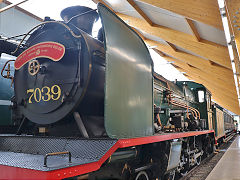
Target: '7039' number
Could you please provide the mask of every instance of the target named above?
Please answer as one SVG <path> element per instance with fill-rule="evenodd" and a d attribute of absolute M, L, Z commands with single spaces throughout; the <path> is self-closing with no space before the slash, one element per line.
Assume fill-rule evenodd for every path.
<path fill-rule="evenodd" d="M 41 89 L 39 88 L 33 89 L 29 89 L 27 90 L 27 94 L 30 93 L 31 93 L 31 94 L 28 101 L 30 103 L 32 103 L 32 99 L 34 99 L 35 102 L 40 102 L 41 100 L 43 101 L 58 100 L 60 98 L 61 94 L 61 88 L 57 85 L 53 85 L 51 88 L 47 86 L 42 87 Z"/>

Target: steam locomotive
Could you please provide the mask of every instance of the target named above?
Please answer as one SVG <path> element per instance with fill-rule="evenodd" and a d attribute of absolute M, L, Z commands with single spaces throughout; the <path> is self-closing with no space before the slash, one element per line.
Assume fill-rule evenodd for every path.
<path fill-rule="evenodd" d="M 9 126 L 14 127 L 0 136 L 0 168 L 2 173 L 0 178 L 47 179 L 62 179 L 75 176 L 92 179 L 100 178 L 109 179 L 151 179 L 158 178 L 173 179 L 184 175 L 194 166 L 200 164 L 201 160 L 213 152 L 216 137 L 222 138 L 226 133 L 218 131 L 223 126 L 222 119 L 218 121 L 212 117 L 220 117 L 213 113 L 216 106 L 211 103 L 211 94 L 203 85 L 193 82 L 183 81 L 170 82 L 153 71 L 153 64 L 148 50 L 142 39 L 135 32 L 104 5 L 98 4 L 98 12 L 82 6 L 69 7 L 62 11 L 61 15 L 64 21 L 55 21 L 49 18 L 26 34 L 22 41 L 18 46 L 10 44 L 4 51 L 8 53 L 13 52 L 17 58 L 14 64 L 15 72 L 14 77 L 9 74 L 4 75 L 5 70 L 9 71 L 7 64 L 3 69 L 2 75 L 14 81 L 14 95 L 11 108 L 14 117 Z M 97 39 L 89 35 L 95 20 L 100 17 L 102 22 L 102 28 Z M 214 137 L 214 131 L 222 135 Z M 235 127 L 229 127 L 230 131 Z"/>

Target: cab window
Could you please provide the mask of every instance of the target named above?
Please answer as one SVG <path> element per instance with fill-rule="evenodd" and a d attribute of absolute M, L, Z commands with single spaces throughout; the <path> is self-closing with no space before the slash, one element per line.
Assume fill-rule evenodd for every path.
<path fill-rule="evenodd" d="M 199 103 L 201 103 L 205 101 L 205 92 L 203 90 L 199 90 L 198 93 L 198 99 Z"/>

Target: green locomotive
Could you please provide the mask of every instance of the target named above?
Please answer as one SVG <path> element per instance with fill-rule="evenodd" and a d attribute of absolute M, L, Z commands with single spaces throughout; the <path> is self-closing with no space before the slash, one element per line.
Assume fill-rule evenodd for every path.
<path fill-rule="evenodd" d="M 154 73 L 154 97 L 155 111 L 155 115 L 157 114 L 157 110 L 159 110 L 158 114 L 161 121 L 162 126 L 173 125 L 174 130 L 182 131 L 189 130 L 212 129 L 211 100 L 211 95 L 209 91 L 202 85 L 194 82 L 186 81 L 181 81 L 171 82 L 165 79 L 161 76 Z"/>
<path fill-rule="evenodd" d="M 148 50 L 142 39 L 135 32 L 104 5 L 98 4 L 98 10 L 103 26 L 103 42 L 95 39 L 82 30 L 76 19 L 89 13 L 95 16 L 97 12 L 78 6 L 65 9 L 63 15 L 64 22 L 49 20 L 34 28 L 26 43 L 17 49 L 23 51 L 15 61 L 14 87 L 15 91 L 12 112 L 19 115 L 13 119 L 19 130 L 14 134 L 7 135 L 2 133 L 0 137 L 0 168 L 1 172 L 0 179 L 39 179 L 62 179 L 77 176 L 99 179 L 174 179 L 175 174 L 181 176 L 185 174 L 194 166 L 200 164 L 202 158 L 206 157 L 214 151 L 213 108 L 211 101 L 211 93 L 202 85 L 197 83 L 184 81 L 171 82 L 153 72 L 153 63 Z M 8 156 L 12 156 L 9 163 Z M 73 14 L 83 12 L 79 15 Z"/>

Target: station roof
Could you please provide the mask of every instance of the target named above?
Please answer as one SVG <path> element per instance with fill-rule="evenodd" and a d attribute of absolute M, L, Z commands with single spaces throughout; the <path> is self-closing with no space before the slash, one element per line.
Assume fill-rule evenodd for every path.
<path fill-rule="evenodd" d="M 183 73 L 189 79 L 202 84 L 208 88 L 212 94 L 213 99 L 222 106 L 236 114 L 240 114 L 239 104 L 237 90 L 235 83 L 233 70 L 228 50 L 228 45 L 226 40 L 221 16 L 217 0 L 196 0 L 192 1 L 186 0 L 116 0 L 92 0 L 96 3 L 101 2 L 107 6 L 112 10 L 129 25 L 140 35 L 147 45 L 151 46 L 160 56 L 164 57 L 167 61 L 171 62 L 173 66 Z M 233 50 L 235 57 L 235 62 L 237 73 L 237 82 L 239 85 L 239 63 L 238 54 L 236 49 L 233 45 Z"/>

